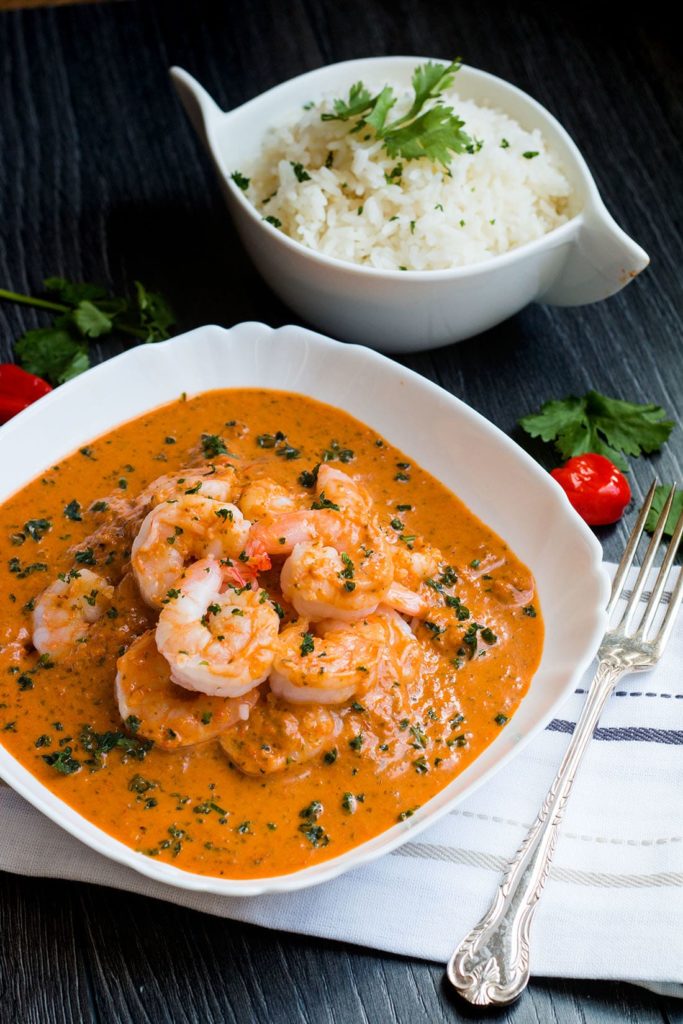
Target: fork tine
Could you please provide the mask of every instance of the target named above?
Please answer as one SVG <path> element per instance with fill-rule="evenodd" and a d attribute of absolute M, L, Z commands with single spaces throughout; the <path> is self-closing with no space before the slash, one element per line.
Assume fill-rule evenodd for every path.
<path fill-rule="evenodd" d="M 675 588 L 672 593 L 668 609 L 658 634 L 655 640 L 655 644 L 658 656 L 661 654 L 670 636 L 677 613 L 683 600 L 683 567 L 681 567 Z M 683 512 L 682 512 L 674 532 L 666 557 L 666 562 L 670 567 L 683 537 Z"/>
<path fill-rule="evenodd" d="M 626 632 L 636 609 L 641 596 L 655 557 L 673 501 L 674 491 L 673 487 L 658 519 L 630 597 L 618 626 L 622 633 Z"/>
<path fill-rule="evenodd" d="M 677 523 L 670 543 L 667 549 L 642 620 L 635 635 L 638 639 L 644 639 L 658 609 L 667 580 L 670 568 L 676 555 L 681 536 L 683 532 L 683 512 Z M 669 508 L 673 502 L 675 487 L 673 487 L 668 504 Z M 661 513 L 664 515 L 666 509 Z"/>
<path fill-rule="evenodd" d="M 611 594 L 607 609 L 608 616 L 611 614 L 621 594 L 622 584 L 631 566 L 640 540 L 643 533 L 645 523 L 651 507 L 657 484 L 656 479 L 652 484 L 646 497 L 644 504 L 629 538 L 613 581 Z"/>

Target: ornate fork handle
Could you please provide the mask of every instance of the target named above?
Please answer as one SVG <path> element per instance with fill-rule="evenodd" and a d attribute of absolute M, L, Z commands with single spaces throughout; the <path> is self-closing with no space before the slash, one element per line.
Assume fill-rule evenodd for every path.
<path fill-rule="evenodd" d="M 544 887 L 554 852 L 561 820 L 580 762 L 604 707 L 617 681 L 632 668 L 614 653 L 601 657 L 583 709 L 562 762 L 538 815 L 503 878 L 490 909 L 454 952 L 447 968 L 448 977 L 458 992 L 471 1003 L 505 1005 L 517 998 L 527 984 L 530 970 L 529 947 L 529 932 L 536 906 Z"/>

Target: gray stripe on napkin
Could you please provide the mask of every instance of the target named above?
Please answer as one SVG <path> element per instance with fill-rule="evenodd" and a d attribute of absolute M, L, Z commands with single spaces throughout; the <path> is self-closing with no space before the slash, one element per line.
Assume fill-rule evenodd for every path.
<path fill-rule="evenodd" d="M 605 728 L 597 727 L 593 734 L 593 739 L 600 741 L 631 741 L 650 742 L 674 745 L 683 745 L 683 730 L 669 730 L 639 727 L 619 727 Z M 553 719 L 546 728 L 549 731 L 572 734 L 576 723 L 565 720 Z"/>
<path fill-rule="evenodd" d="M 598 872 L 591 872 L 551 867 L 550 877 L 556 880 L 582 886 L 591 886 L 605 888 L 683 887 L 683 872 L 665 872 L 650 874 L 617 874 Z M 506 868 L 508 861 L 502 856 L 437 844 L 415 843 L 407 843 L 393 851 L 390 855 L 412 858 L 454 863 L 475 867 L 483 867 L 500 873 Z"/>

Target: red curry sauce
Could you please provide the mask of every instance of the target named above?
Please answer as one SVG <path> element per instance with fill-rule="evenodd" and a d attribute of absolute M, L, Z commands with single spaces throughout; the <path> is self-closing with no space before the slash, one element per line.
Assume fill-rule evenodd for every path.
<path fill-rule="evenodd" d="M 39 780 L 96 825 L 138 851 L 202 874 L 239 878 L 266 876 L 294 871 L 335 856 L 389 828 L 442 789 L 501 732 L 524 695 L 542 654 L 543 628 L 530 574 L 501 540 L 470 513 L 454 495 L 368 427 L 343 412 L 302 396 L 272 390 L 217 390 L 169 404 L 110 432 L 49 469 L 0 507 L 0 741 Z M 155 622 L 156 614 L 142 602 L 128 567 L 131 535 L 117 520 L 116 509 L 158 476 L 216 456 L 224 446 L 237 466 L 300 489 L 299 474 L 328 458 L 369 488 L 383 524 L 399 531 L 404 544 L 419 536 L 440 548 L 453 577 L 460 606 L 435 610 L 431 626 L 416 629 L 426 668 L 415 680 L 375 699 L 351 702 L 340 710 L 344 724 L 322 756 L 264 777 L 245 776 L 230 761 L 216 739 L 196 747 L 165 751 L 131 734 L 119 714 L 113 689 L 117 657 Z M 68 659 L 40 658 L 31 645 L 31 606 L 44 587 L 74 566 L 74 559 L 108 578 L 115 586 L 115 617 L 104 616 Z"/>

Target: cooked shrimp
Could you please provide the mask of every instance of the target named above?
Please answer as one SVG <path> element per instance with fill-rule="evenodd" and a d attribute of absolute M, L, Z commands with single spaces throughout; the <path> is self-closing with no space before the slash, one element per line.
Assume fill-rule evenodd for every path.
<path fill-rule="evenodd" d="M 235 468 L 232 464 L 219 461 L 208 465 L 186 468 L 171 474 L 163 475 L 154 480 L 141 492 L 136 501 L 138 506 L 153 507 L 163 502 L 182 499 L 186 495 L 196 494 L 222 502 L 234 502 L 240 491 L 240 486 Z"/>
<path fill-rule="evenodd" d="M 156 506 L 145 518 L 132 546 L 131 565 L 142 594 L 149 604 L 159 607 L 189 561 L 209 556 L 225 559 L 238 558 L 246 549 L 250 525 L 236 506 L 191 494 L 171 502 L 164 502 Z"/>
<path fill-rule="evenodd" d="M 157 646 L 170 665 L 172 681 L 189 689 L 220 697 L 239 697 L 266 680 L 272 665 L 279 626 L 279 619 L 265 592 L 260 590 L 230 588 L 223 593 L 224 573 L 215 559 L 203 559 L 189 567 L 177 584 L 177 592 L 162 609 L 156 631 Z"/>
<path fill-rule="evenodd" d="M 302 492 L 293 491 L 269 478 L 265 477 L 251 481 L 246 485 L 240 497 L 239 504 L 244 516 L 253 521 L 267 520 L 271 521 L 282 514 L 298 510 L 306 506 L 310 501 L 309 495 Z"/>
<path fill-rule="evenodd" d="M 441 551 L 433 546 L 422 542 L 421 538 L 416 538 L 411 548 L 394 534 L 395 545 L 392 549 L 395 581 L 414 591 L 428 578 L 434 579 L 439 575 L 441 566 L 445 566 L 445 560 Z"/>
<path fill-rule="evenodd" d="M 324 707 L 313 707 L 295 708 L 270 693 L 256 707 L 247 721 L 224 733 L 220 738 L 221 745 L 232 763 L 243 773 L 256 776 L 281 771 L 290 766 L 303 764 L 322 752 L 329 745 L 341 728 L 341 719 L 336 713 Z"/>
<path fill-rule="evenodd" d="M 41 653 L 57 656 L 68 654 L 74 645 L 85 638 L 91 625 L 101 617 L 110 605 L 114 589 L 106 580 L 87 569 L 76 570 L 57 580 L 45 589 L 36 602 L 33 612 L 33 645 Z"/>
<path fill-rule="evenodd" d="M 319 467 L 317 475 L 317 489 L 319 498 L 323 497 L 337 505 L 345 512 L 353 514 L 360 518 L 372 512 L 373 501 L 367 489 L 347 473 L 327 463 L 322 463 Z"/>
<path fill-rule="evenodd" d="M 166 750 L 193 745 L 213 739 L 240 722 L 245 722 L 260 695 L 258 688 L 234 699 L 209 696 L 182 688 L 171 681 L 169 665 L 158 651 L 153 630 L 149 630 L 136 640 L 117 663 L 116 692 L 120 714 L 125 723 L 138 734 Z"/>
<path fill-rule="evenodd" d="M 343 472 L 324 465 L 319 469 L 317 508 L 286 513 L 269 522 L 258 523 L 251 529 L 251 542 L 260 544 L 268 553 L 290 555 L 282 568 L 281 583 L 283 594 L 301 616 L 314 619 L 331 617 L 352 621 L 373 613 L 385 596 L 393 578 L 393 570 L 390 545 L 371 512 L 371 502 L 365 491 Z M 328 497 L 328 488 L 337 500 Z"/>
<path fill-rule="evenodd" d="M 363 694 L 390 677 L 396 677 L 407 647 L 416 643 L 410 627 L 395 612 L 387 610 L 359 621 L 346 623 L 335 620 L 319 623 L 315 628 L 318 635 L 312 635 L 307 620 L 300 620 L 284 630 L 280 635 L 270 680 L 271 689 L 275 694 L 292 703 L 342 704 L 357 694 Z"/>

